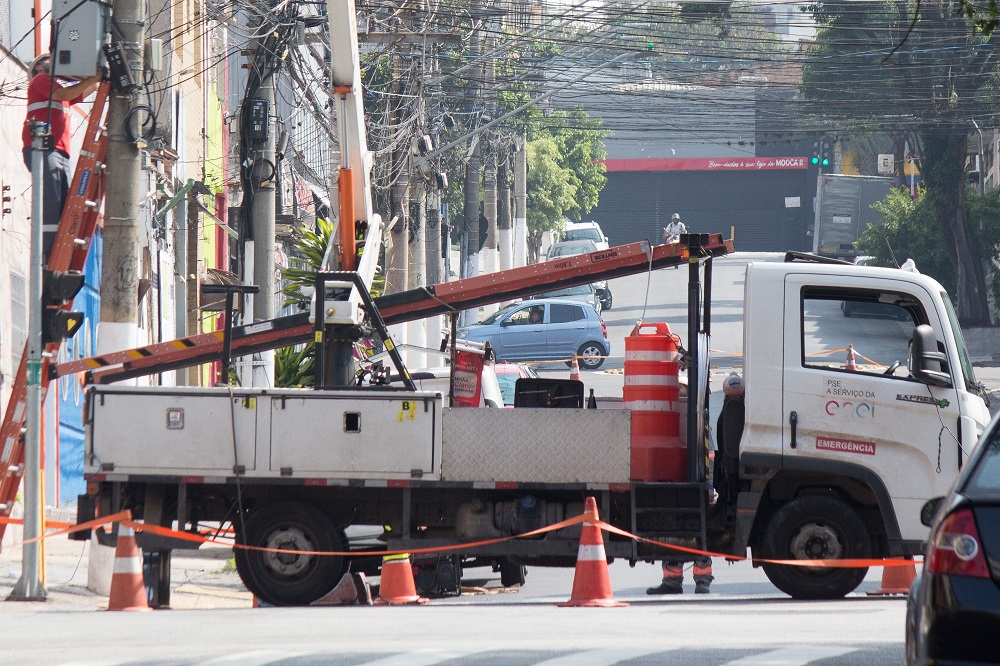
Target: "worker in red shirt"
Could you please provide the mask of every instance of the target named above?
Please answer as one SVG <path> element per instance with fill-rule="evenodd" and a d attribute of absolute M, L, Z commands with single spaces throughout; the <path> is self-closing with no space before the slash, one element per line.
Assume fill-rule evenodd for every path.
<path fill-rule="evenodd" d="M 32 160 L 32 142 L 31 123 L 37 121 L 50 123 L 50 131 L 43 154 L 44 172 L 43 207 L 43 257 L 47 260 L 60 220 L 72 177 L 69 159 L 70 137 L 70 126 L 68 116 L 70 106 L 80 102 L 97 89 L 102 79 L 101 75 L 92 76 L 72 84 L 65 84 L 57 78 L 54 82 L 51 75 L 51 61 L 48 54 L 43 54 L 32 61 L 29 72 L 30 80 L 27 93 L 27 113 L 22 132 L 24 162 L 30 172 Z"/>

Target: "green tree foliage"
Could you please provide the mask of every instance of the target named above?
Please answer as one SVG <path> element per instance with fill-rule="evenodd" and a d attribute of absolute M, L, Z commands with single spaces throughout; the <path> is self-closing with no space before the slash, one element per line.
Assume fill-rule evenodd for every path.
<path fill-rule="evenodd" d="M 606 167 L 603 161 L 606 156 L 603 140 L 607 137 L 608 132 L 602 128 L 602 118 L 591 117 L 581 106 L 569 112 L 561 110 L 554 112 L 547 120 L 547 128 L 555 142 L 560 154 L 559 164 L 570 172 L 571 180 L 576 189 L 573 205 L 566 210 L 564 214 L 572 219 L 579 219 L 597 205 L 600 192 L 606 183 Z"/>
<path fill-rule="evenodd" d="M 983 37 L 974 21 L 961 12 L 961 0 L 924 0 L 920 3 L 903 0 L 840 0 L 813 5 L 821 27 L 804 69 L 802 90 L 814 113 L 853 131 L 888 130 L 908 133 L 918 150 L 922 181 L 927 187 L 923 205 L 930 209 L 939 228 L 941 241 L 953 265 L 956 302 L 960 319 L 967 324 L 986 324 L 989 320 L 984 263 L 992 259 L 974 240 L 975 233 L 966 214 L 965 183 L 966 138 L 974 118 L 990 116 L 996 103 L 997 39 Z M 913 257 L 917 264 L 928 263 L 921 257 Z"/>
<path fill-rule="evenodd" d="M 893 190 L 885 200 L 872 206 L 882 215 L 882 224 L 869 226 L 857 243 L 862 253 L 876 257 L 877 265 L 896 266 L 911 257 L 921 272 L 934 278 L 953 294 L 957 286 L 954 263 L 946 249 L 940 227 L 937 223 L 936 211 L 928 200 L 929 191 L 920 187 L 916 200 L 905 190 Z M 987 256 L 996 256 L 1000 249 L 1000 190 L 993 190 L 982 196 L 970 188 L 966 192 L 966 214 L 973 243 L 982 249 Z M 1000 274 L 994 267 L 987 284 L 991 300 L 1000 305 Z"/>
<path fill-rule="evenodd" d="M 571 171 L 560 164 L 561 154 L 554 138 L 543 136 L 527 142 L 527 161 L 528 167 L 527 190 L 527 222 L 530 252 L 536 259 L 541 242 L 541 233 L 559 229 L 566 212 L 576 205 L 575 197 L 577 188 Z"/>

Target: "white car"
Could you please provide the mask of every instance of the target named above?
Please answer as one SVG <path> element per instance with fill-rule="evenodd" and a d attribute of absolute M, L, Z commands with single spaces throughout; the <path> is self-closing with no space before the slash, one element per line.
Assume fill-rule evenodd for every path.
<path fill-rule="evenodd" d="M 570 241 L 589 240 L 593 242 L 598 250 L 605 250 L 609 249 L 608 237 L 604 234 L 600 226 L 594 221 L 577 223 L 569 222 L 564 225 L 562 237 L 562 241 Z"/>

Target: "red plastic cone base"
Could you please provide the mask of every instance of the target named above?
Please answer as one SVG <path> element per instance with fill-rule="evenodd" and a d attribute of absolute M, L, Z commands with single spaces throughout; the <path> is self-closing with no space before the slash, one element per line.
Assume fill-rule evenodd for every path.
<path fill-rule="evenodd" d="M 120 526 L 116 549 L 113 573 L 111 581 L 108 610 L 119 611 L 147 611 L 151 610 L 148 604 L 147 594 L 142 574 L 142 558 L 134 536 L 134 532 L 132 528 Z"/>
<path fill-rule="evenodd" d="M 408 559 L 396 559 L 383 562 L 378 598 L 374 601 L 374 605 L 399 604 L 425 604 L 428 600 L 419 596 L 416 592 L 412 569 Z"/>
<path fill-rule="evenodd" d="M 908 567 L 883 567 L 883 572 L 881 584 L 879 589 L 873 592 L 868 593 L 869 596 L 904 595 L 908 594 L 910 588 L 916 576 L 915 566 L 911 563 Z"/>
<path fill-rule="evenodd" d="M 601 529 L 590 523 L 584 521 L 581 532 L 580 544 L 574 578 L 571 600 L 557 605 L 561 607 L 623 607 L 629 604 L 616 601 L 613 596 Z M 587 497 L 584 512 L 597 518 L 596 500 L 592 497 Z"/>

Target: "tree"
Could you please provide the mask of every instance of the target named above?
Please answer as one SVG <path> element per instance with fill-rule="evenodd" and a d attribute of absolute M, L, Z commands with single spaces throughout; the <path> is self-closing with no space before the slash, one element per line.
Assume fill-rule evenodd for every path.
<path fill-rule="evenodd" d="M 966 137 L 975 118 L 991 115 L 996 102 L 997 36 L 986 37 L 979 33 L 973 20 L 961 12 L 961 0 L 924 0 L 919 3 L 900 0 L 843 1 L 817 3 L 814 10 L 821 27 L 804 69 L 802 90 L 806 99 L 815 103 L 809 107 L 819 116 L 840 122 L 839 128 L 858 131 L 885 130 L 909 133 L 919 153 L 918 162 L 927 191 L 923 203 L 932 213 L 955 272 L 955 294 L 959 317 L 964 324 L 989 324 L 986 282 L 982 247 L 976 244 L 966 215 L 965 186 Z"/>
<path fill-rule="evenodd" d="M 539 137 L 527 143 L 527 162 L 528 166 L 527 189 L 527 219 L 529 252 L 532 256 L 531 261 L 536 261 L 540 247 L 542 233 L 559 229 L 566 214 L 576 203 L 577 188 L 573 181 L 573 175 L 570 170 L 560 165 L 561 155 L 556 141 L 550 137 Z"/>
<path fill-rule="evenodd" d="M 564 213 L 571 218 L 578 219 L 597 205 L 600 192 L 606 183 L 606 167 L 603 161 L 606 155 L 603 141 L 609 132 L 601 128 L 603 122 L 601 118 L 591 117 L 582 107 L 578 107 L 568 112 L 561 110 L 555 112 L 547 119 L 546 126 L 560 152 L 559 164 L 571 173 L 571 181 L 576 188 L 573 205 Z"/>

